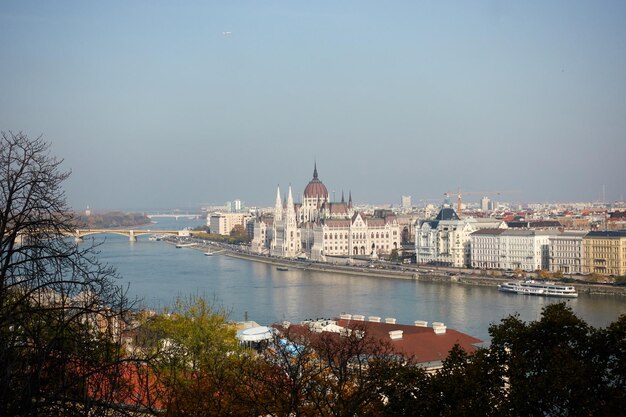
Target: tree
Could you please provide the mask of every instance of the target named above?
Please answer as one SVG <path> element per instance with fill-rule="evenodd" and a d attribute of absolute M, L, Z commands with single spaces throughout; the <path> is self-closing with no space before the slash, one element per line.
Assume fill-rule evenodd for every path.
<path fill-rule="evenodd" d="M 50 146 L 42 138 L 32 139 L 21 133 L 1 132 L 0 137 L 0 415 L 70 415 L 103 414 L 116 408 L 114 392 L 123 385 L 119 370 L 122 355 L 118 343 L 128 306 L 124 292 L 114 282 L 116 271 L 97 262 L 94 245 L 77 245 L 66 237 L 74 227 L 73 217 L 66 204 L 62 184 L 70 174 L 60 169 L 62 161 L 50 155 Z"/>
<path fill-rule="evenodd" d="M 150 318 L 143 324 L 144 332 L 140 343 L 150 359 L 150 365 L 156 378 L 154 382 L 158 387 L 152 392 L 160 392 L 158 401 L 164 405 L 168 416 L 183 415 L 187 416 L 222 415 L 241 414 L 241 400 L 237 398 L 239 375 L 240 348 L 235 336 L 235 328 L 226 322 L 227 312 L 215 308 L 202 297 L 177 298 L 172 309 Z"/>
<path fill-rule="evenodd" d="M 541 416 L 550 415 L 620 415 L 625 405 L 626 379 L 626 317 L 622 316 L 618 321 L 604 330 L 595 329 L 576 316 L 564 303 L 549 305 L 543 309 L 541 320 L 525 324 L 516 316 L 507 317 L 499 324 L 490 326 L 492 341 L 489 353 L 496 361 L 507 385 L 506 409 L 513 415 Z"/>
<path fill-rule="evenodd" d="M 270 349 L 256 361 L 256 366 L 247 366 L 245 382 L 250 403 L 257 406 L 262 415 L 287 416 L 376 416 L 383 415 L 385 390 L 396 382 L 389 378 L 392 369 L 402 366 L 406 360 L 396 353 L 391 344 L 372 337 L 364 325 L 353 323 L 341 333 L 313 331 L 305 325 L 281 326 Z"/>
<path fill-rule="evenodd" d="M 230 237 L 234 238 L 236 242 L 240 243 L 249 242 L 249 239 L 250 240 L 245 227 L 240 224 L 238 224 L 234 226 L 230 232 Z"/>

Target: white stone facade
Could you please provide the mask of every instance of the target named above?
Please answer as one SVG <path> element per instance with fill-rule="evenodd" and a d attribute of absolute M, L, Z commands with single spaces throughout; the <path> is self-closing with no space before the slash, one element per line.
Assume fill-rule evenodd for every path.
<path fill-rule="evenodd" d="M 568 231 L 560 235 L 551 237 L 549 246 L 550 250 L 550 263 L 549 268 L 550 272 L 561 272 L 565 274 L 579 274 L 583 273 L 582 265 L 583 255 L 583 237 L 588 233 L 585 231 Z"/>
<path fill-rule="evenodd" d="M 559 231 L 552 231 L 489 229 L 485 229 L 471 233 L 471 266 L 477 268 L 513 270 L 519 269 L 524 271 L 547 270 L 549 266 L 549 250 L 550 238 L 558 235 Z"/>
<path fill-rule="evenodd" d="M 500 220 L 467 218 L 460 220 L 454 210 L 449 207 L 443 207 L 434 220 L 422 221 L 417 224 L 415 230 L 415 244 L 416 260 L 417 264 L 432 263 L 442 265 L 458 267 L 467 267 L 471 265 L 471 247 L 470 234 L 485 227 L 505 227 L 505 223 Z"/>
<path fill-rule="evenodd" d="M 280 190 L 277 191 L 273 220 L 257 218 L 251 248 L 256 253 L 269 253 L 274 256 L 289 257 L 308 257 L 314 260 L 325 260 L 327 256 L 349 257 L 354 256 L 372 256 L 389 255 L 391 251 L 400 249 L 401 237 L 400 228 L 396 216 L 390 212 L 381 212 L 368 217 L 353 211 L 351 194 L 346 204 L 342 195 L 342 202 L 329 202 L 327 189 L 318 178 L 316 166 L 313 178 L 305 188 L 302 205 L 294 204 L 290 186 L 286 204 L 281 203 Z"/>

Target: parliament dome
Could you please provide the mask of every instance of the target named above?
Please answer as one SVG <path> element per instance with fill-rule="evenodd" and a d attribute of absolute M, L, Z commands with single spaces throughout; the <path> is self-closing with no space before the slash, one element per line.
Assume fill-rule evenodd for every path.
<path fill-rule="evenodd" d="M 314 168 L 313 179 L 306 185 L 304 192 L 304 198 L 319 198 L 320 200 L 324 200 L 328 199 L 328 193 L 327 189 L 323 183 L 318 179 L 318 175 L 317 171 L 316 164 Z"/>

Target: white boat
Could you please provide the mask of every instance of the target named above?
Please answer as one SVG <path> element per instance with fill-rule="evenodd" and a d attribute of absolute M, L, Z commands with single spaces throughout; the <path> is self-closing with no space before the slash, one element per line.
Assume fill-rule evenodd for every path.
<path fill-rule="evenodd" d="M 193 243 L 178 243 L 180 244 L 176 244 L 176 248 L 182 248 L 194 246 L 197 244 Z"/>
<path fill-rule="evenodd" d="M 534 295 L 559 297 L 574 298 L 578 297 L 575 287 L 567 285 L 557 284 L 553 282 L 538 282 L 531 280 L 527 280 L 525 281 L 515 281 L 507 282 L 498 285 L 499 291 L 508 292 L 519 294 Z"/>
<path fill-rule="evenodd" d="M 207 256 L 213 256 L 213 253 L 211 252 L 205 252 L 204 255 Z"/>

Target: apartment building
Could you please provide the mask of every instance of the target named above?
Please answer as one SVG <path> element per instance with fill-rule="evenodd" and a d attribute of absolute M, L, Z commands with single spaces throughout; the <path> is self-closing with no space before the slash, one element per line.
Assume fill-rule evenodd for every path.
<path fill-rule="evenodd" d="M 549 265 L 549 272 L 561 272 L 564 274 L 579 274 L 583 273 L 582 263 L 583 259 L 583 237 L 588 233 L 585 231 L 567 231 L 563 233 L 549 238 L 549 250 L 550 254 Z"/>
<path fill-rule="evenodd" d="M 593 273 L 618 276 L 622 275 L 626 275 L 626 230 L 610 230 L 608 231 L 592 231 L 583 237 L 582 243 L 583 247 L 582 256 L 582 267 L 584 273 Z"/>
<path fill-rule="evenodd" d="M 556 231 L 532 230 L 491 229 L 477 230 L 470 235 L 471 247 L 471 266 L 477 268 L 514 270 L 518 269 L 529 271 L 548 269 L 549 263 L 549 238 L 560 233 Z"/>

